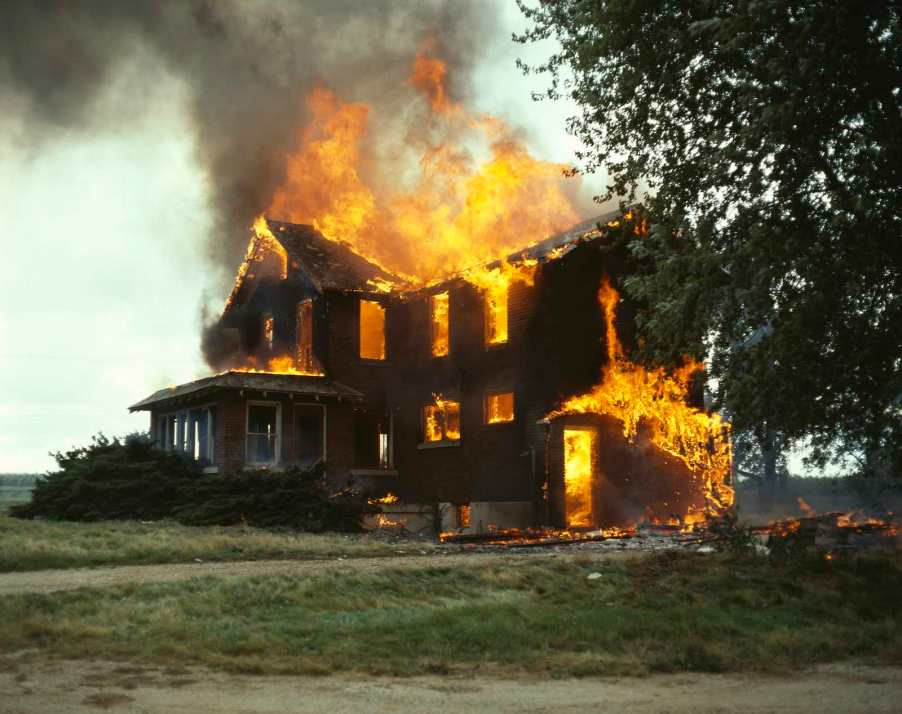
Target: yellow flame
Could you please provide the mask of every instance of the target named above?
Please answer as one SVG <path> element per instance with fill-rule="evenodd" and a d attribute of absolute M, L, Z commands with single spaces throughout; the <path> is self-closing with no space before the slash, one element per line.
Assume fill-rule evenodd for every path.
<path fill-rule="evenodd" d="M 590 429 L 568 429 L 564 429 L 565 498 L 565 510 L 568 527 L 587 527 L 593 525 L 592 491 L 596 445 L 595 431 Z"/>
<path fill-rule="evenodd" d="M 234 372 L 279 374 L 287 374 L 301 376 L 324 377 L 325 373 L 317 366 L 310 369 L 299 369 L 293 355 L 279 355 L 263 360 L 259 360 L 252 356 L 246 357 L 243 365 L 231 367 L 223 373 L 230 371 Z"/>
<path fill-rule="evenodd" d="M 267 257 L 274 256 L 278 262 L 278 274 L 281 280 L 287 279 L 288 269 L 288 258 L 287 253 L 282 245 L 272 233 L 264 216 L 260 215 L 255 220 L 251 227 L 252 231 L 244 259 L 238 271 L 233 289 L 226 303 L 226 309 L 231 305 L 244 281 L 248 276 L 253 277 L 254 273 L 250 272 L 253 266 L 263 264 Z"/>
<path fill-rule="evenodd" d="M 424 408 L 424 437 L 426 442 L 435 442 L 445 440 L 455 441 L 460 439 L 460 402 L 447 400 L 440 394 L 433 394 L 434 403 Z"/>
<path fill-rule="evenodd" d="M 492 268 L 481 267 L 469 269 L 462 274 L 463 279 L 478 288 L 484 296 L 485 304 L 485 338 L 487 344 L 494 345 L 507 343 L 509 333 L 508 316 L 508 304 L 510 286 L 518 282 L 526 286 L 533 286 L 537 263 L 535 259 L 525 259 L 515 263 L 504 261 Z"/>
<path fill-rule="evenodd" d="M 450 305 L 450 296 L 447 291 L 430 296 L 430 316 L 432 331 L 432 340 L 431 351 L 433 356 L 438 357 L 449 355 L 449 327 Z"/>
<path fill-rule="evenodd" d="M 486 421 L 490 424 L 510 422 L 514 420 L 514 397 L 513 392 L 491 394 L 487 395 L 486 402 Z"/>
<path fill-rule="evenodd" d="M 372 505 L 382 504 L 383 505 L 388 505 L 393 504 L 398 502 L 399 500 L 397 496 L 391 492 L 388 492 L 385 496 L 377 499 L 373 498 L 368 500 L 368 503 Z"/>
<path fill-rule="evenodd" d="M 565 165 L 535 159 L 502 121 L 486 115 L 470 115 L 448 97 L 446 63 L 428 53 L 428 47 L 417 54 L 408 84 L 424 94 L 426 103 L 411 105 L 409 135 L 417 137 L 407 142 L 400 158 L 384 165 L 374 162 L 369 150 L 380 145 L 382 134 L 372 135 L 369 105 L 344 102 L 322 86 L 307 94 L 310 122 L 298 132 L 298 151 L 288 158 L 287 178 L 272 200 L 270 215 L 316 226 L 328 239 L 345 243 L 380 267 L 420 287 L 501 258 L 577 223 L 580 218 L 565 190 Z M 475 157 L 480 145 L 486 145 L 488 157 L 480 161 Z M 415 174 L 400 176 L 416 163 L 420 168 Z M 373 123 L 377 130 L 389 123 Z"/>
<path fill-rule="evenodd" d="M 597 296 L 604 312 L 608 359 L 603 368 L 601 381 L 588 392 L 568 399 L 555 411 L 548 415 L 549 419 L 568 414 L 594 413 L 611 415 L 622 422 L 624 436 L 631 441 L 636 435 L 640 421 L 648 426 L 652 442 L 662 450 L 680 459 L 700 482 L 707 506 L 697 514 L 687 513 L 682 520 L 686 524 L 688 518 L 703 520 L 709 514 L 719 513 L 733 504 L 734 494 L 728 482 L 731 458 L 730 427 L 718 414 L 709 414 L 687 405 L 691 376 L 704 365 L 686 357 L 683 366 L 670 375 L 662 368 L 647 369 L 627 360 L 615 329 L 615 316 L 619 295 L 605 276 Z"/>

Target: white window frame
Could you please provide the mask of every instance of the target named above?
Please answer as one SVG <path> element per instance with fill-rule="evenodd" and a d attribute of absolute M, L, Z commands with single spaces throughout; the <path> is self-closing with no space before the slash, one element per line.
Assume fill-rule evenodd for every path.
<path fill-rule="evenodd" d="M 282 460 L 282 406 L 281 402 L 275 401 L 267 401 L 247 400 L 245 408 L 245 421 L 244 430 L 245 434 L 244 443 L 245 449 L 244 460 L 246 465 L 250 467 L 261 468 L 266 468 L 278 466 Z M 249 408 L 252 406 L 272 406 L 276 407 L 276 435 L 274 453 L 274 460 L 269 462 L 251 462 L 248 458 L 248 437 L 251 435 L 249 431 Z"/>
<path fill-rule="evenodd" d="M 194 460 L 194 452 L 195 444 L 194 431 L 190 428 L 192 411 L 207 410 L 207 454 L 200 454 L 200 459 L 206 459 L 211 465 L 215 463 L 215 436 L 213 428 L 212 408 L 216 407 L 217 403 L 207 403 L 199 405 L 179 410 L 159 414 L 157 422 L 158 426 L 157 443 L 162 445 L 161 449 L 168 452 L 185 454 Z M 160 423 L 164 424 L 161 431 L 159 427 Z M 171 429 L 174 423 L 176 429 Z"/>

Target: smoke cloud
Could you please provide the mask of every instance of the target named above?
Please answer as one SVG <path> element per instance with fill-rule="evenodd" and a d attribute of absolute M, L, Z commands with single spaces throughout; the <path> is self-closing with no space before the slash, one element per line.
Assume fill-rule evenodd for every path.
<path fill-rule="evenodd" d="M 306 120 L 304 96 L 319 83 L 332 88 L 349 100 L 368 102 L 383 115 L 401 112 L 411 93 L 404 83 L 412 57 L 427 37 L 438 44 L 449 69 L 451 95 L 466 99 L 473 60 L 494 34 L 497 8 L 480 0 L 415 0 L 405 4 L 392 0 L 333 0 L 301 3 L 222 0 L 127 2 L 112 0 L 6 1 L 0 3 L 0 101 L 7 116 L 17 117 L 19 139 L 35 145 L 61 131 L 94 132 L 127 120 L 129 112 L 140 112 L 145 91 L 157 81 L 160 66 L 184 84 L 194 130 L 197 161 L 208 177 L 216 222 L 208 252 L 216 264 L 233 269 L 242 256 L 252 218 L 266 209 L 285 175 L 285 157 L 296 148 L 298 126 Z M 113 112 L 101 101 L 119 73 L 130 68 L 130 82 L 118 85 Z"/>

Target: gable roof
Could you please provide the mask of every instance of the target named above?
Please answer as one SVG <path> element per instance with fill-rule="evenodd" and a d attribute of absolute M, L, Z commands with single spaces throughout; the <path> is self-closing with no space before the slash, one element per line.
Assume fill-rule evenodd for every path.
<path fill-rule="evenodd" d="M 398 286 L 404 286 L 404 280 L 374 264 L 345 244 L 328 239 L 310 225 L 296 224 L 266 219 L 271 231 L 287 252 L 290 260 L 297 262 L 320 290 L 329 289 L 353 291 L 378 292 L 380 284 L 389 283 Z"/>

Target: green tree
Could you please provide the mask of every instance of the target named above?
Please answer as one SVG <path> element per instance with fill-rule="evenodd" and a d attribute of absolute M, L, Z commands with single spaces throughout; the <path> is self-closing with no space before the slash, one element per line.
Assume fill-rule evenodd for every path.
<path fill-rule="evenodd" d="M 708 357 L 718 404 L 732 415 L 736 429 L 756 432 L 761 446 L 810 440 L 818 464 L 841 452 L 862 454 L 866 465 L 902 468 L 902 213 L 902 34 L 899 1 L 789 0 L 548 0 L 536 5 L 517 0 L 530 26 L 516 41 L 556 40 L 560 46 L 545 62 L 522 69 L 548 76 L 547 97 L 570 96 L 580 108 L 567 127 L 587 148 L 579 156 L 582 171 L 607 170 L 610 197 L 645 205 L 652 227 L 648 238 L 632 240 L 631 248 L 646 268 L 626 283 L 627 292 L 643 306 L 639 318 L 647 358 L 666 362 L 685 352 Z"/>

